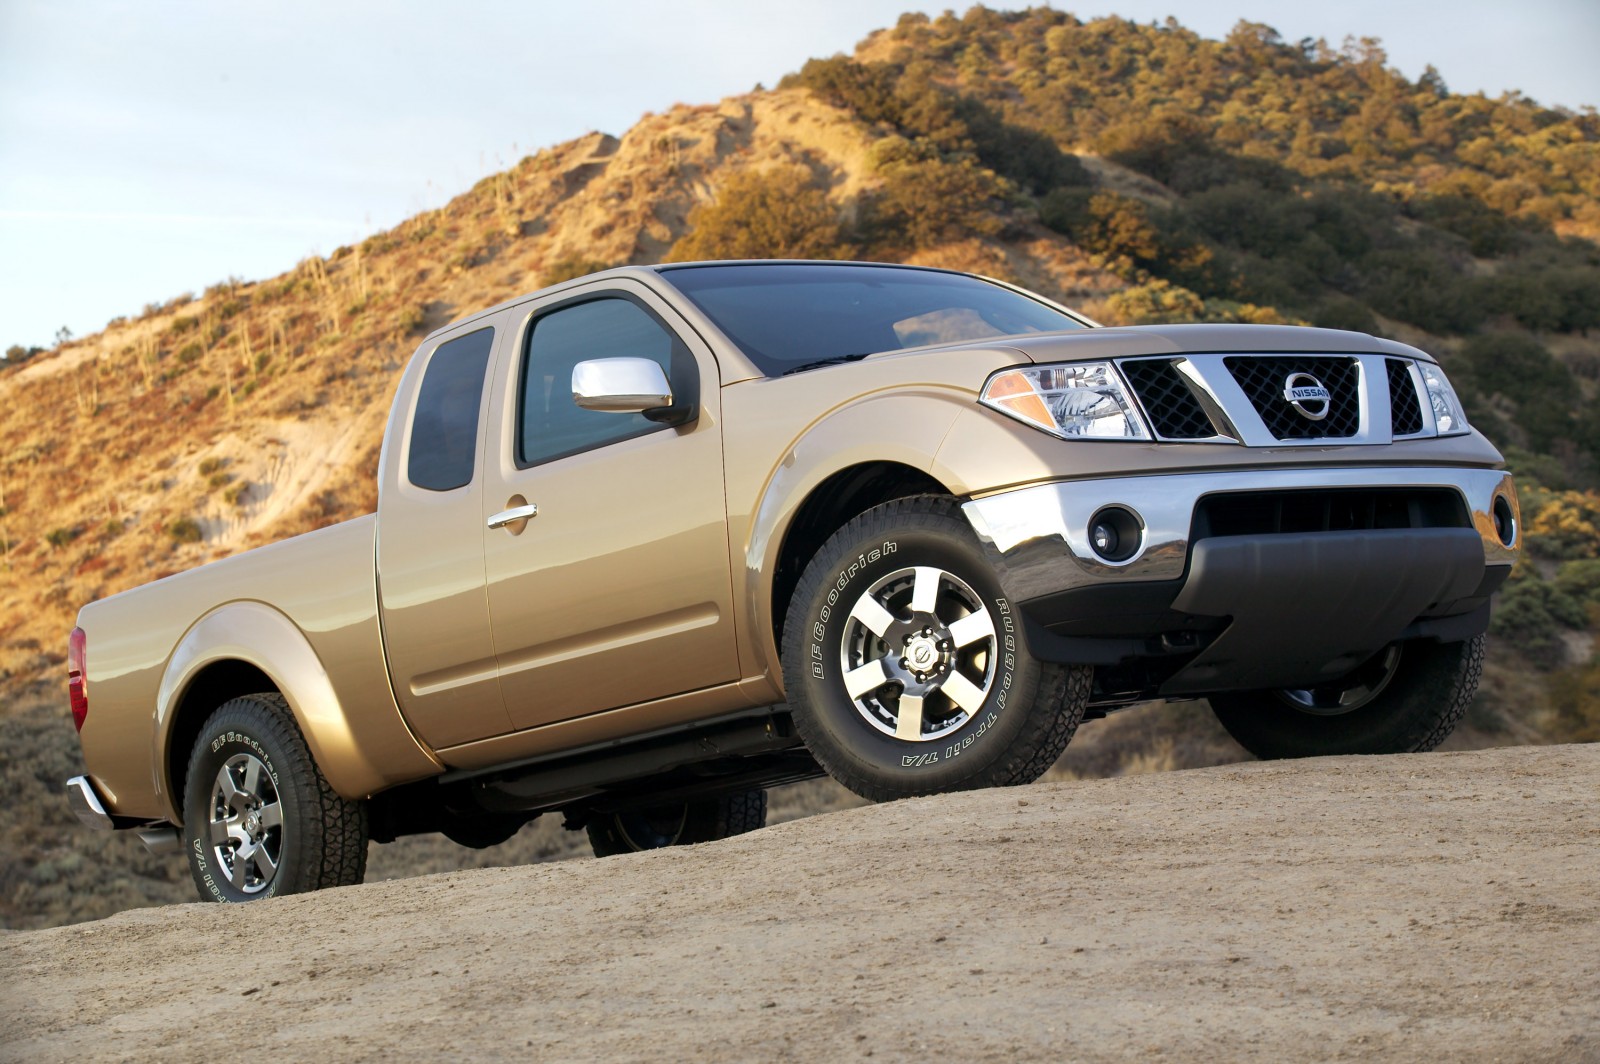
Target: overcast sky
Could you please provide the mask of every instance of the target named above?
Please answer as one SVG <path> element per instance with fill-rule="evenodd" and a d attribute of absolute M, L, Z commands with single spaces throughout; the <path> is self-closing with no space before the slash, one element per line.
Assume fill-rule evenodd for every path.
<path fill-rule="evenodd" d="M 907 0 L 722 0 L 457 3 L 280 0 L 273 4 L 176 3 L 169 0 L 0 0 L 0 344 L 47 344 L 63 324 L 79 335 L 97 330 L 110 318 L 232 276 L 258 280 L 435 206 L 533 150 L 597 129 L 621 134 L 643 114 L 683 102 L 708 102 L 775 81 L 811 57 L 838 53 L 907 10 L 942 11 Z M 1284 0 L 1123 0 L 1067 9 L 1084 18 L 1110 13 L 1146 22 L 1171 15 L 1207 37 L 1221 37 L 1240 17 L 1273 25 L 1286 39 L 1381 37 L 1393 65 L 1415 78 L 1430 61 L 1457 92 L 1519 90 L 1543 103 L 1576 107 L 1600 102 L 1600 2 L 1589 0 L 1291 3 Z"/>

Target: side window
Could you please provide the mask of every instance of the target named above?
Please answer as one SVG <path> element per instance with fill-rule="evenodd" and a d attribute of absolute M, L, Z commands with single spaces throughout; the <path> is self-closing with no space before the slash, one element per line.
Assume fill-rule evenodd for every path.
<path fill-rule="evenodd" d="M 672 383 L 676 403 L 694 402 L 697 381 L 692 356 L 676 336 L 641 306 L 625 298 L 611 297 L 560 308 L 536 320 L 529 339 L 520 382 L 520 416 L 516 460 L 524 468 L 666 428 L 640 415 L 585 410 L 572 401 L 572 369 L 581 361 L 615 357 L 641 357 L 660 363 Z"/>
<path fill-rule="evenodd" d="M 494 332 L 488 327 L 440 345 L 433 353 L 418 392 L 409 447 L 408 478 L 415 486 L 436 491 L 446 491 L 465 486 L 473 480 L 481 398 Z"/>

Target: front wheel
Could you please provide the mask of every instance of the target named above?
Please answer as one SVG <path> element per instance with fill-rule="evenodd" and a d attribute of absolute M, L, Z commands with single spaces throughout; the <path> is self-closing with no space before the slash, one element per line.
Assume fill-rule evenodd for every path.
<path fill-rule="evenodd" d="M 364 876 L 368 835 L 366 803 L 344 799 L 333 791 L 316 764 L 283 696 L 271 692 L 235 698 L 216 710 L 201 729 L 188 764 L 184 804 L 184 841 L 194 881 L 203 900 L 241 902 L 361 882 Z"/>
<path fill-rule="evenodd" d="M 595 857 L 605 857 L 667 847 L 713 841 L 757 830 L 766 824 L 767 796 L 765 790 L 752 790 L 692 801 L 593 815 L 586 828 Z"/>
<path fill-rule="evenodd" d="M 858 516 L 831 537 L 807 567 L 791 601 L 783 633 L 783 664 L 786 695 L 797 729 L 813 755 L 835 780 L 863 797 L 878 801 L 957 790 L 1030 783 L 1061 755 L 1085 712 L 1093 671 L 1041 662 L 1030 653 L 1020 619 L 953 498 L 927 496 L 891 501 Z"/>
<path fill-rule="evenodd" d="M 1219 721 L 1238 742 L 1256 756 L 1267 759 L 1350 754 L 1379 754 L 1428 751 L 1437 747 L 1455 728 L 1475 695 L 1482 670 L 1485 640 L 1481 635 L 1467 642 L 1437 643 L 1418 641 L 1390 645 L 1344 678 L 1316 688 L 1244 692 L 1212 696 L 1209 700 Z"/>

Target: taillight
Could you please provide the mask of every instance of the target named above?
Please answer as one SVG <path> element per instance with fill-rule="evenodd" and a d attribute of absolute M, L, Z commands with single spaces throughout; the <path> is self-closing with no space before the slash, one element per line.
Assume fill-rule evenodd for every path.
<path fill-rule="evenodd" d="M 76 729 L 81 731 L 86 719 L 88 708 L 86 677 L 86 634 L 81 627 L 75 627 L 69 637 L 68 657 L 69 671 L 69 691 L 71 710 Z"/>

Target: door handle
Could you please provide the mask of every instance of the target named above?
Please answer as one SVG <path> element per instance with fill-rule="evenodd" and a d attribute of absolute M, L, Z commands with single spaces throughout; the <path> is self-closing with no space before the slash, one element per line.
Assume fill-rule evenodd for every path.
<path fill-rule="evenodd" d="M 534 504 L 527 504 L 498 512 L 487 519 L 487 527 L 491 530 L 498 529 L 519 521 L 523 521 L 538 516 L 538 506 Z"/>

